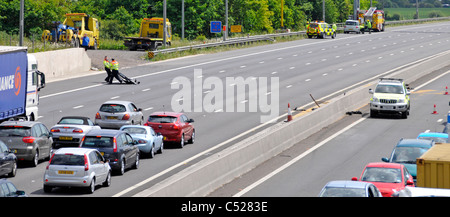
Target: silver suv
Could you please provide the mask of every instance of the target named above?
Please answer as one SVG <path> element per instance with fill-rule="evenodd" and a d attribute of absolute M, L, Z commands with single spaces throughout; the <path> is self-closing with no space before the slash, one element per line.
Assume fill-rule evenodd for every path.
<path fill-rule="evenodd" d="M 110 186 L 111 182 L 111 169 L 108 161 L 104 159 L 100 152 L 94 149 L 80 148 L 61 148 L 54 153 L 44 173 L 44 192 L 50 192 L 55 187 L 84 187 L 88 193 L 93 193 L 95 190 L 95 186 L 101 184 L 106 187 Z"/>
<path fill-rule="evenodd" d="M 372 94 L 372 98 L 370 100 L 370 116 L 373 117 L 380 113 L 385 113 L 400 114 L 402 118 L 406 118 L 409 114 L 410 110 L 410 101 L 409 97 L 410 93 L 407 86 L 402 79 L 388 78 L 380 78 L 380 80 L 375 89 L 376 90 L 369 89 L 369 93 Z"/>

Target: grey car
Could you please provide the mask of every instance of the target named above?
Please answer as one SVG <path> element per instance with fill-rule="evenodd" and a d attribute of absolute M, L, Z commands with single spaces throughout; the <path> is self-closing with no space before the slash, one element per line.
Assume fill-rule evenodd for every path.
<path fill-rule="evenodd" d="M 109 128 L 118 129 L 124 125 L 142 125 L 144 123 L 142 109 L 135 106 L 134 103 L 127 101 L 108 101 L 103 103 L 98 111 L 95 116 L 95 124 L 97 124 L 102 128 Z"/>
<path fill-rule="evenodd" d="M 160 153 L 162 153 L 164 148 L 163 137 L 160 133 L 155 133 L 155 131 L 149 126 L 124 125 L 119 129 L 121 130 L 129 133 L 132 137 L 135 142 L 137 142 L 137 146 L 141 152 L 147 155 L 151 158 L 153 158 L 155 153 L 155 152 Z"/>
<path fill-rule="evenodd" d="M 382 195 L 378 188 L 374 184 L 367 182 L 342 180 L 344 181 L 331 181 L 326 184 L 323 188 L 319 194 L 319 197 L 382 197 Z"/>
<path fill-rule="evenodd" d="M 87 193 L 94 193 L 96 185 L 102 185 L 107 188 L 111 183 L 111 169 L 107 160 L 105 160 L 101 154 L 96 149 L 78 148 L 61 148 L 54 153 L 45 171 L 43 181 L 44 181 L 43 188 L 46 193 L 51 192 L 54 187 L 82 187 L 86 189 Z"/>
<path fill-rule="evenodd" d="M 362 27 L 359 23 L 359 21 L 355 20 L 347 20 L 344 25 L 344 34 L 350 33 L 351 32 L 355 32 L 357 34 L 363 33 L 364 35 L 364 31 L 361 31 Z"/>
<path fill-rule="evenodd" d="M 40 159 L 49 159 L 51 155 L 52 151 L 52 144 L 53 142 L 52 135 L 49 131 L 45 125 L 39 122 L 29 121 L 6 121 L 0 124 L 0 138 L 14 153 L 17 157 L 18 161 L 23 161 L 31 163 L 31 166 L 37 166 Z"/>
<path fill-rule="evenodd" d="M 101 127 L 93 123 L 88 117 L 76 116 L 66 116 L 61 118 L 59 122 L 50 129 L 53 136 L 53 149 L 64 147 L 78 147 L 82 139 L 86 133 L 94 129 L 101 129 Z"/>

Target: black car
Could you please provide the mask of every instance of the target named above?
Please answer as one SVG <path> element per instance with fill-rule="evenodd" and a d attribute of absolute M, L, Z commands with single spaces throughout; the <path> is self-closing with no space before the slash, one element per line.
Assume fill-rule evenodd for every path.
<path fill-rule="evenodd" d="M 116 130 L 93 130 L 87 133 L 82 142 L 80 147 L 87 148 L 93 148 L 98 150 L 102 154 L 105 159 L 109 160 L 109 163 L 113 171 L 117 173 L 122 176 L 127 168 L 132 168 L 137 169 L 139 166 L 139 150 L 137 146 L 137 142 L 133 141 L 131 135 L 124 131 Z"/>
<path fill-rule="evenodd" d="M 0 179 L 0 197 L 28 197 L 28 196 L 24 191 L 18 190 L 17 189 L 13 183 L 8 180 L 3 178 L 4 179 Z"/>
<path fill-rule="evenodd" d="M 13 177 L 16 175 L 17 167 L 17 158 L 13 152 L 8 148 L 4 142 L 0 140 L 0 176 L 8 175 L 9 177 Z"/>

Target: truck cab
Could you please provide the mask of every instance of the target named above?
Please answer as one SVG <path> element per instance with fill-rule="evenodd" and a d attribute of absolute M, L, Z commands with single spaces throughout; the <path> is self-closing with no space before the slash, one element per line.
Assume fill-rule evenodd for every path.
<path fill-rule="evenodd" d="M 38 64 L 35 56 L 31 54 L 27 54 L 28 64 L 28 72 L 27 70 L 28 75 L 27 86 L 26 103 L 25 116 L 28 121 L 33 121 L 37 120 L 38 116 L 39 93 L 40 89 L 45 88 L 45 74 L 38 70 Z"/>

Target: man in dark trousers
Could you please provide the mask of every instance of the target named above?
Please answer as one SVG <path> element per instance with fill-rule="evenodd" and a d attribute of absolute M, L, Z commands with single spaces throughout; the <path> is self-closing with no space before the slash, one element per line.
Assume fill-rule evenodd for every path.
<path fill-rule="evenodd" d="M 112 76 L 110 80 L 109 79 L 109 84 L 111 84 L 113 79 L 114 78 L 112 77 L 116 78 L 121 84 L 122 82 L 122 81 L 119 76 L 118 74 L 119 64 L 113 57 L 112 59 L 111 66 L 112 74 L 113 77 Z"/>
<path fill-rule="evenodd" d="M 105 66 L 105 70 L 107 73 L 107 78 L 106 76 L 105 81 L 109 83 L 110 81 L 110 79 L 111 81 L 113 77 L 112 76 L 111 68 L 111 64 L 108 60 L 107 56 L 106 55 L 103 62 L 104 68 Z"/>

